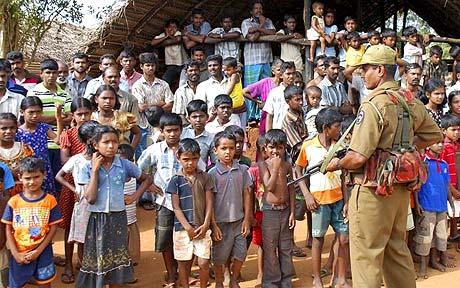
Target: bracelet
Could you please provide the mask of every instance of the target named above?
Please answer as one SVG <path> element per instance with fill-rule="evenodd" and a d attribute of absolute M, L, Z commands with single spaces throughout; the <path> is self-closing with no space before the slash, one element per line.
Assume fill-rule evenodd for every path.
<path fill-rule="evenodd" d="M 224 38 L 224 34 L 222 32 L 220 35 L 221 40 L 222 39 Z"/>

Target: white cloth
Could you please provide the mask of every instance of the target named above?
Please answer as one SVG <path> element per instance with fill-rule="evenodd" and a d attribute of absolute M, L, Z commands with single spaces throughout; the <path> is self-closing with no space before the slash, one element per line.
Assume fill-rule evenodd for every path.
<path fill-rule="evenodd" d="M 282 82 L 280 85 L 272 89 L 269 93 L 263 109 L 267 114 L 273 115 L 273 119 L 272 128 L 275 129 L 281 129 L 283 120 L 289 107 L 284 97 L 284 91 L 286 87 Z"/>

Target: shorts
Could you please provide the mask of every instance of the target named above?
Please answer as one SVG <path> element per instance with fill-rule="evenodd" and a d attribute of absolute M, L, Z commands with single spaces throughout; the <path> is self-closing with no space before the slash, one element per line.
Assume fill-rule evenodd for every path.
<path fill-rule="evenodd" d="M 246 239 L 241 233 L 243 219 L 237 221 L 228 223 L 226 222 L 217 223 L 223 235 L 223 239 L 220 241 L 213 242 L 212 257 L 214 265 L 224 265 L 231 256 L 235 259 L 244 262 L 247 254 L 247 244 Z"/>
<path fill-rule="evenodd" d="M 460 217 L 460 200 L 457 200 L 453 199 L 454 206 L 455 210 L 455 215 L 453 215 L 451 207 L 448 202 L 448 205 L 447 203 L 448 211 L 448 216 L 451 218 L 456 217 Z"/>
<path fill-rule="evenodd" d="M 255 245 L 262 247 L 263 243 L 262 230 L 261 224 L 262 225 L 263 214 L 262 211 L 256 211 L 255 214 L 256 226 L 253 227 L 252 242 Z"/>
<path fill-rule="evenodd" d="M 9 280 L 9 288 L 17 288 L 22 287 L 28 282 L 32 280 L 39 285 L 44 285 L 52 282 L 56 276 L 56 270 L 53 259 L 53 251 L 50 243 L 43 251 L 36 260 L 28 264 L 21 264 L 17 263 L 13 256 L 10 257 Z"/>
<path fill-rule="evenodd" d="M 188 235 L 187 231 L 183 230 L 181 231 L 174 231 L 173 234 L 174 254 L 174 258 L 179 261 L 188 261 L 193 259 L 193 255 L 203 259 L 210 259 L 212 241 L 211 236 L 211 230 L 208 230 L 205 235 L 203 239 L 191 240 Z"/>
<path fill-rule="evenodd" d="M 431 248 L 435 248 L 439 251 L 446 251 L 447 247 L 447 239 L 448 235 L 447 228 L 447 216 L 446 212 L 428 212 L 424 211 L 419 223 L 416 228 L 416 235 L 414 238 L 414 242 L 416 243 L 415 250 L 416 253 L 421 256 L 428 256 Z"/>
<path fill-rule="evenodd" d="M 170 210 L 163 206 L 159 206 L 157 210 L 156 218 L 155 233 L 155 252 L 163 252 L 168 248 L 172 246 L 173 240 L 174 215 L 174 212 Z"/>
<path fill-rule="evenodd" d="M 337 233 L 344 235 L 348 235 L 348 225 L 344 221 L 343 213 L 344 201 L 340 200 L 334 203 L 328 204 L 320 205 L 316 211 L 312 212 L 312 237 L 318 238 L 319 237 L 324 237 L 330 224 L 333 228 L 333 230 Z"/>
<path fill-rule="evenodd" d="M 410 231 L 414 229 L 415 228 L 414 221 L 414 213 L 413 215 L 412 210 L 409 204 L 408 209 L 408 213 L 406 225 L 406 231 Z"/>

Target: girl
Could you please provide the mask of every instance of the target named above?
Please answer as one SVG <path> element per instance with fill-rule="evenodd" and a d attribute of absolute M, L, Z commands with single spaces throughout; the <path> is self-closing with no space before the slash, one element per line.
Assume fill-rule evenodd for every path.
<path fill-rule="evenodd" d="M 56 114 L 57 132 L 55 133 L 50 125 L 40 122 L 40 119 L 43 113 L 43 104 L 39 97 L 33 96 L 28 96 L 22 100 L 20 107 L 20 111 L 23 116 L 24 123 L 19 128 L 16 135 L 16 140 L 21 141 L 31 146 L 37 158 L 42 159 L 45 163 L 46 173 L 46 177 L 42 185 L 42 190 L 55 196 L 54 177 L 52 172 L 48 153 L 47 138 L 49 138 L 59 145 L 59 138 L 62 131 L 63 124 L 62 105 L 56 103 Z"/>
<path fill-rule="evenodd" d="M 86 186 L 85 197 L 89 204 L 90 215 L 86 232 L 82 264 L 77 280 L 76 287 L 94 287 L 101 288 L 107 285 L 114 287 L 133 281 L 133 269 L 128 250 L 127 220 L 124 197 L 124 186 L 127 179 L 135 177 L 140 185 L 138 189 L 131 199 L 136 199 L 152 184 L 152 179 L 141 172 L 139 168 L 131 162 L 125 159 L 121 159 L 117 154 L 119 142 L 119 133 L 115 128 L 105 125 L 96 127 L 92 141 L 94 150 L 91 161 L 84 164 L 77 177 L 77 184 Z M 125 202 L 130 205 L 134 200 Z"/>
<path fill-rule="evenodd" d="M 0 162 L 4 162 L 8 166 L 12 173 L 15 181 L 15 186 L 10 190 L 10 197 L 22 192 L 22 184 L 19 178 L 19 162 L 23 159 L 34 155 L 32 148 L 28 145 L 21 142 L 15 142 L 16 135 L 18 128 L 18 124 L 17 118 L 14 114 L 10 113 L 0 113 Z"/>
<path fill-rule="evenodd" d="M 310 57 L 308 61 L 312 62 L 314 61 L 317 44 L 318 39 L 320 41 L 321 55 L 324 55 L 326 47 L 325 32 L 324 33 L 325 25 L 323 16 L 324 10 L 324 4 L 315 1 L 312 5 L 312 9 L 315 15 L 312 16 L 311 23 L 311 28 L 307 30 L 307 39 L 311 42 L 310 51 Z"/>
<path fill-rule="evenodd" d="M 90 120 L 92 109 L 91 102 L 87 99 L 79 97 L 73 100 L 70 107 L 73 118 L 72 121 L 76 126 L 63 131 L 60 138 L 61 148 L 61 161 L 64 166 L 71 156 L 77 155 L 85 150 L 85 142 L 79 141 L 78 130 L 82 124 Z M 61 275 L 61 281 L 64 283 L 69 284 L 74 282 L 72 259 L 73 253 L 73 242 L 69 241 L 68 240 L 76 194 L 75 189 L 71 189 L 68 187 L 74 187 L 74 181 L 70 170 L 63 170 L 65 171 L 69 171 L 61 180 L 65 181 L 67 185 L 63 186 L 60 194 L 59 203 L 63 219 L 63 221 L 59 224 L 60 228 L 64 229 L 66 242 L 65 240 L 65 267 L 64 271 Z M 61 183 L 58 179 L 56 175 L 56 179 Z"/>
<path fill-rule="evenodd" d="M 448 113 L 450 113 L 457 116 L 458 117 L 460 117 L 460 91 L 452 91 L 448 96 L 448 101 L 449 109 Z"/>
<path fill-rule="evenodd" d="M 445 84 L 441 79 L 437 78 L 430 78 L 427 82 L 424 88 L 425 93 L 420 100 L 424 103 L 428 113 L 430 114 L 437 124 L 440 127 L 440 122 L 443 115 L 444 115 L 443 110 L 444 107 L 447 102 L 445 95 Z"/>
<path fill-rule="evenodd" d="M 121 135 L 120 142 L 123 143 L 129 144 L 133 147 L 137 147 L 140 141 L 141 135 L 140 129 L 137 125 L 135 116 L 130 113 L 118 111 L 120 104 L 116 91 L 109 85 L 101 85 L 98 89 L 93 99 L 98 110 L 92 113 L 92 119 L 104 125 L 110 125 L 118 130 Z M 132 135 L 132 139 L 131 144 L 129 141 L 131 133 Z"/>

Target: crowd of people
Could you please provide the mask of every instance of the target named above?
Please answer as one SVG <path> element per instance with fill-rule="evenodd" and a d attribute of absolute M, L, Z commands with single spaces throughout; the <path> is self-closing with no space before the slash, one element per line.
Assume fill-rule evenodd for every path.
<path fill-rule="evenodd" d="M 0 259 L 1 287 L 22 287 L 28 283 L 46 287 L 56 278 L 56 264 L 64 267 L 60 280 L 65 284 L 75 283 L 76 287 L 116 287 L 137 281 L 133 267 L 140 262 L 140 236 L 136 212 L 138 206 L 155 211 L 155 251 L 162 254 L 166 271 L 163 287 L 198 285 L 205 288 L 213 277 L 216 287 L 238 287 L 249 245 L 256 245 L 258 255 L 258 283 L 263 287 L 290 287 L 295 273 L 292 257 L 306 257 L 306 252 L 293 241 L 296 221 L 308 220 L 306 246 L 311 249 L 313 287 L 323 287 L 323 277 L 330 275 L 333 287 L 351 287 L 349 239 L 348 208 L 351 191 L 350 174 L 339 165 L 325 173 L 315 173 L 293 185 L 289 182 L 320 165 L 337 142 L 369 156 L 374 152 L 369 146 L 375 131 L 398 122 L 398 115 L 393 119 L 383 118 L 379 111 L 383 106 L 359 109 L 361 104 L 368 103 L 376 84 L 369 82 L 379 75 L 379 64 L 404 87 L 404 91 L 425 105 L 427 116 L 439 126 L 432 132 L 442 131 L 445 138 L 420 152 L 427 167 L 427 180 L 411 197 L 407 210 L 406 242 L 414 261 L 421 263 L 417 269 L 419 277 L 426 278 L 428 264 L 441 271 L 454 266 L 453 256 L 446 252 L 449 241 L 460 251 L 457 219 L 460 215 L 460 195 L 457 175 L 460 125 L 460 47 L 452 47 L 450 52 L 455 62 L 449 72 L 440 46 L 429 44 L 429 38 L 419 35 L 415 27 L 405 27 L 400 38 L 394 30 L 358 32 L 356 19 L 346 17 L 341 31 L 335 26 L 335 11 L 319 2 L 312 4 L 313 17 L 306 37 L 311 42 L 308 61 L 313 62 L 314 78 L 304 81 L 302 47 L 285 41 L 302 38 L 293 15 L 284 15 L 284 28 L 277 32 L 270 18 L 264 17 L 262 1 L 251 3 L 251 16 L 235 28 L 231 15 L 221 17 L 221 27 L 211 28 L 202 9 L 193 9 L 190 24 L 180 31 L 178 20 L 165 21 L 164 32 L 153 37 L 151 45 L 164 50 L 164 72 L 161 68 L 157 53 L 147 52 L 137 55 L 126 49 L 116 56 L 107 54 L 100 57 L 100 77 L 89 77 L 89 56 L 79 52 L 74 54 L 70 64 L 58 59 L 41 60 L 39 77 L 25 70 L 25 59 L 20 51 L 11 51 L 0 62 L 0 175 L 2 186 L 2 228 L 0 232 Z M 53 238 L 58 228 L 64 229 L 65 258 L 53 257 Z M 281 55 L 273 57 L 270 42 L 257 42 L 261 35 L 277 35 L 281 42 Z M 324 240 L 330 225 L 336 234 L 326 263 L 321 263 Z M 258 127 L 257 143 L 249 143 L 248 129 Z M 416 130 L 430 124 L 418 114 Z M 257 146 L 257 153 L 251 160 L 246 153 L 252 144 Z M 359 125 L 359 140 L 353 140 L 353 125 Z M 73 257 L 75 243 L 77 247 L 77 276 Z M 366 126 L 370 117 L 375 114 L 375 126 Z M 378 285 L 383 281 L 381 272 L 373 278 Z M 406 41 L 402 52 L 396 47 L 399 40 Z M 199 274 L 190 273 L 193 265 L 199 266 Z M 243 44 L 234 40 L 240 37 L 249 39 Z M 384 273 L 384 281 L 392 288 L 388 275 Z M 452 74 L 450 88 L 445 84 Z M 402 134 L 415 134 L 403 129 Z"/>

